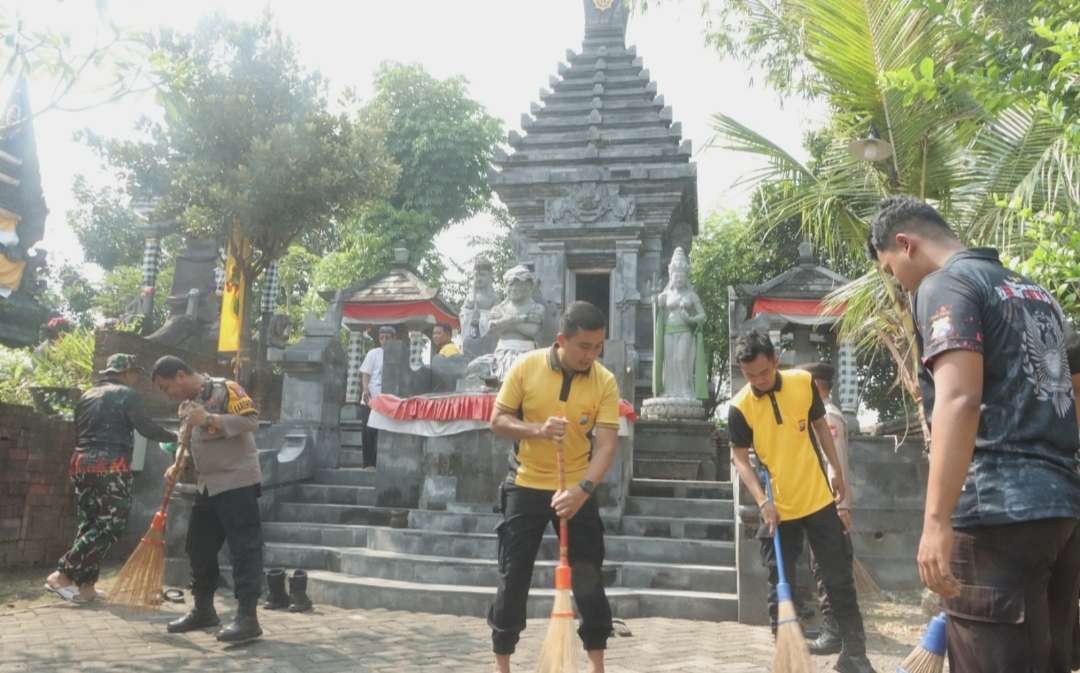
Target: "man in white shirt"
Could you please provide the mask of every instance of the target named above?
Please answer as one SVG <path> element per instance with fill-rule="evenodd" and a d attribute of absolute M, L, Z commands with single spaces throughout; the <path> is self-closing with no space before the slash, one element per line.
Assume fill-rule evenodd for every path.
<path fill-rule="evenodd" d="M 368 425 L 368 421 L 370 414 L 370 401 L 382 393 L 382 377 L 384 357 L 383 346 L 397 335 L 394 327 L 384 325 L 378 329 L 379 346 L 368 352 L 360 368 L 362 379 L 361 414 L 365 425 L 363 433 L 363 469 L 375 471 L 377 456 L 377 431 Z"/>

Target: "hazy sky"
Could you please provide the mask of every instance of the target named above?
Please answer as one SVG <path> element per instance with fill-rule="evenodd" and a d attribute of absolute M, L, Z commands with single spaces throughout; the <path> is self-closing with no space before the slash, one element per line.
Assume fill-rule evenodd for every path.
<path fill-rule="evenodd" d="M 510 129 L 520 130 L 520 118 L 565 57 L 567 47 L 579 52 L 583 33 L 582 0 L 186 0 L 182 1 L 108 0 L 109 12 L 118 24 L 146 29 L 163 24 L 188 31 L 202 15 L 217 11 L 234 18 L 253 19 L 269 6 L 279 26 L 294 39 L 304 63 L 321 71 L 335 90 L 353 86 L 365 97 L 370 94 L 372 76 L 381 60 L 421 63 L 437 77 L 463 74 L 470 82 L 470 93 Z M 717 209 L 744 207 L 748 200 L 747 189 L 733 189 L 733 182 L 756 165 L 742 155 L 704 147 L 711 135 L 710 116 L 719 111 L 735 116 L 802 158 L 801 134 L 822 120 L 822 110 L 795 99 L 784 102 L 763 86 L 750 86 L 750 75 L 742 65 L 725 60 L 704 44 L 698 0 L 671 0 L 643 15 L 631 17 L 628 40 L 637 50 L 694 147 L 699 177 L 699 210 L 703 217 Z M 156 112 L 153 98 L 147 94 L 79 113 L 50 112 L 35 121 L 45 193 L 51 211 L 43 244 L 52 258 L 83 259 L 77 241 L 64 221 L 72 203 L 70 188 L 75 173 L 86 173 L 99 183 L 111 179 L 87 148 L 73 139 L 74 131 L 85 127 L 106 135 L 129 135 L 138 116 Z M 0 0 L 20 3 L 25 20 L 84 35 L 94 20 L 92 0 Z M 481 229 L 487 225 L 481 217 L 445 232 L 439 239 L 441 250 L 462 265 L 472 258 L 461 229 Z M 31 96 L 43 97 L 47 83 L 39 76 L 31 78 Z"/>

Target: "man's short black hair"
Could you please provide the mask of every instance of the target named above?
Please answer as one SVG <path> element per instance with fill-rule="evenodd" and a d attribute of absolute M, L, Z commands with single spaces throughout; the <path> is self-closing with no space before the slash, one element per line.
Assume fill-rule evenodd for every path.
<path fill-rule="evenodd" d="M 736 342 L 735 358 L 738 363 L 747 363 L 751 362 L 761 355 L 765 356 L 769 359 L 773 359 L 776 353 L 775 348 L 768 335 L 754 330 L 749 333 L 739 338 Z"/>
<path fill-rule="evenodd" d="M 1080 333 L 1071 327 L 1066 333 L 1065 342 L 1066 352 L 1070 371 L 1070 375 L 1080 374 Z"/>
<path fill-rule="evenodd" d="M 181 372 L 189 375 L 195 372 L 184 360 L 178 357 L 169 355 L 160 358 L 155 362 L 152 368 L 150 378 L 153 380 L 160 378 L 172 380 Z"/>
<path fill-rule="evenodd" d="M 812 376 L 812 380 L 822 382 L 830 389 L 832 389 L 835 375 L 835 369 L 831 364 L 823 362 L 816 362 L 799 365 L 798 369 L 808 371 Z"/>
<path fill-rule="evenodd" d="M 452 335 L 453 332 L 450 324 L 445 322 L 438 322 L 434 327 L 440 328 L 449 335 Z"/>
<path fill-rule="evenodd" d="M 596 306 L 586 301 L 575 301 L 567 307 L 561 318 L 559 332 L 567 337 L 572 337 L 580 331 L 593 331 L 607 328 L 607 318 Z"/>
<path fill-rule="evenodd" d="M 870 259 L 876 261 L 878 257 L 878 252 L 889 250 L 895 246 L 895 234 L 914 230 L 927 235 L 938 237 L 956 238 L 955 234 L 941 215 L 934 207 L 919 199 L 905 195 L 886 197 L 880 202 L 877 215 L 871 225 L 867 241 L 867 253 Z"/>

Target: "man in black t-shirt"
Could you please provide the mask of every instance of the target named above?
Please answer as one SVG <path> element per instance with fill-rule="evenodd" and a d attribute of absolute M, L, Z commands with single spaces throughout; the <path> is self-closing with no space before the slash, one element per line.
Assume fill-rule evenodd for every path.
<path fill-rule="evenodd" d="M 930 432 L 930 469 L 918 565 L 923 583 L 943 597 L 949 620 L 948 649 L 951 672 L 1030 671 L 1061 673 L 1068 671 L 1080 583 L 1080 476 L 1077 469 L 1078 430 L 1073 391 L 1065 349 L 1065 318 L 1057 302 L 1041 287 L 1002 266 L 995 249 L 965 249 L 933 207 L 907 196 L 883 200 L 869 237 L 868 253 L 911 294 L 921 363 L 920 380 Z"/>

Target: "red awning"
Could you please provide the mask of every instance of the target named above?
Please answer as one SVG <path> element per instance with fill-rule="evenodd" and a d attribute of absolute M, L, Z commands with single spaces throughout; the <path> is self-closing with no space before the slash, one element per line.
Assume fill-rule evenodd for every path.
<path fill-rule="evenodd" d="M 410 322 L 422 322 L 433 325 L 442 322 L 448 323 L 455 328 L 460 328 L 458 318 L 448 314 L 433 302 L 428 300 L 397 302 L 345 303 L 343 307 L 343 317 L 370 324 L 398 324 Z"/>
<path fill-rule="evenodd" d="M 755 299 L 752 306 L 751 317 L 755 317 L 763 313 L 782 314 L 800 316 L 825 316 L 840 317 L 843 307 L 838 307 L 830 311 L 824 310 L 822 301 L 811 299 L 783 299 L 762 297 Z"/>
<path fill-rule="evenodd" d="M 439 397 L 418 397 L 402 398 L 384 393 L 371 400 L 371 409 L 393 420 L 414 420 L 418 419 L 444 421 L 465 420 L 486 421 L 491 418 L 495 403 L 496 395 L 484 393 L 447 395 Z M 620 400 L 619 414 L 631 423 L 636 422 L 637 416 L 632 406 L 625 400 Z"/>

